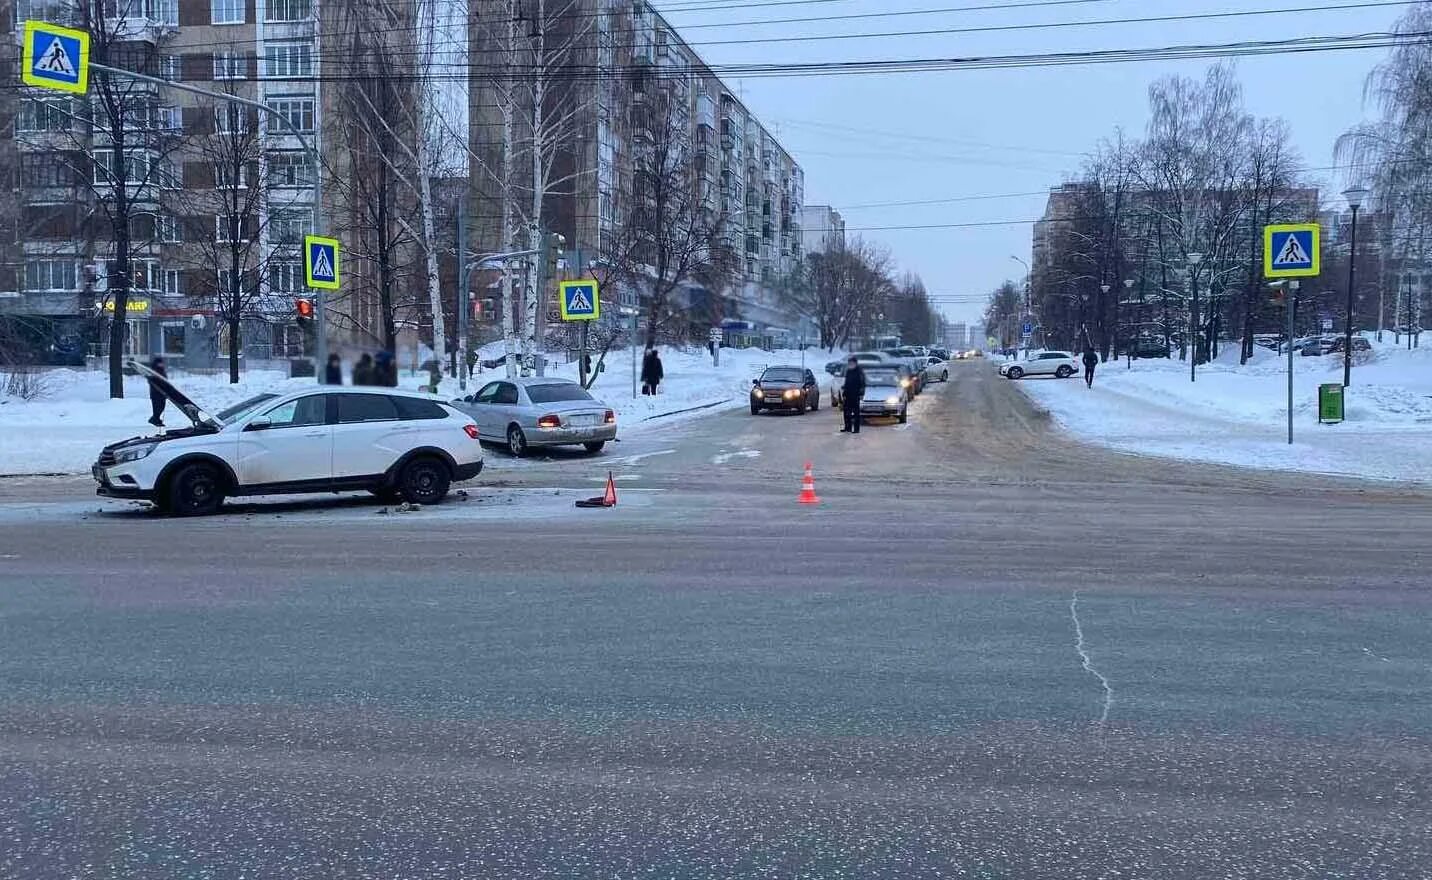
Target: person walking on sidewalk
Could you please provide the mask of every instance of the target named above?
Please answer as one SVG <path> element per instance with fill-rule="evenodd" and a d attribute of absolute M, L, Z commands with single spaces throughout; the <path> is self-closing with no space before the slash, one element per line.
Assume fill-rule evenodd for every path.
<path fill-rule="evenodd" d="M 643 385 L 643 394 L 655 396 L 658 392 L 658 387 L 664 376 L 664 370 L 658 353 L 654 347 L 649 347 L 644 355 L 641 373 L 641 378 Z"/>
<path fill-rule="evenodd" d="M 1091 347 L 1086 349 L 1083 355 L 1082 360 L 1084 367 L 1084 378 L 1086 382 L 1086 387 L 1092 388 L 1096 368 L 1099 362 L 1099 356 Z"/>
<path fill-rule="evenodd" d="M 842 389 L 842 408 L 844 425 L 840 432 L 859 434 L 861 425 L 860 407 L 866 388 L 866 378 L 858 360 L 850 358 L 847 362 Z"/>

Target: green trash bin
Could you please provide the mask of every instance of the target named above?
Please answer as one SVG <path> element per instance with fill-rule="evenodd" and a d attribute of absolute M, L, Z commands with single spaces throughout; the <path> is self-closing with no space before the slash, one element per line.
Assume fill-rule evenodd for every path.
<path fill-rule="evenodd" d="M 1344 386 L 1336 383 L 1319 384 L 1318 405 L 1319 423 L 1337 423 L 1344 420 Z"/>

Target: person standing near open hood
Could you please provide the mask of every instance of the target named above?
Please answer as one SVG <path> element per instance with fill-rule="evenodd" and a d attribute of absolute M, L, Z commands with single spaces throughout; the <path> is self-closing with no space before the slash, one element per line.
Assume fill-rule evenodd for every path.
<path fill-rule="evenodd" d="M 148 421 L 152 425 L 156 427 L 164 427 L 162 417 L 166 404 L 166 396 L 153 381 L 149 381 L 149 392 L 151 404 L 152 414 Z M 149 368 L 162 377 L 167 377 L 167 372 L 165 360 L 162 356 L 155 355 L 150 361 Z"/>

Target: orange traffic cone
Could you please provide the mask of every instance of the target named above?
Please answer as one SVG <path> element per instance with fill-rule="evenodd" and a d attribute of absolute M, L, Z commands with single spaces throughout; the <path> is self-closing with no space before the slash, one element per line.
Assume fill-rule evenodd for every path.
<path fill-rule="evenodd" d="M 617 503 L 617 494 L 613 476 L 610 470 L 603 498 L 603 505 L 606 507 L 614 507 Z"/>
<path fill-rule="evenodd" d="M 819 499 L 816 495 L 811 462 L 806 462 L 804 474 L 802 482 L 802 489 L 798 499 L 799 504 L 819 504 Z"/>

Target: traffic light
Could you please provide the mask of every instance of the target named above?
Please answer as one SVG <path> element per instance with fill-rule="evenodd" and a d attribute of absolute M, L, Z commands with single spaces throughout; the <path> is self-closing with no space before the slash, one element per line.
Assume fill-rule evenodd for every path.
<path fill-rule="evenodd" d="M 295 318 L 297 326 L 305 333 L 312 332 L 315 314 L 313 302 L 308 299 L 295 299 Z"/>

